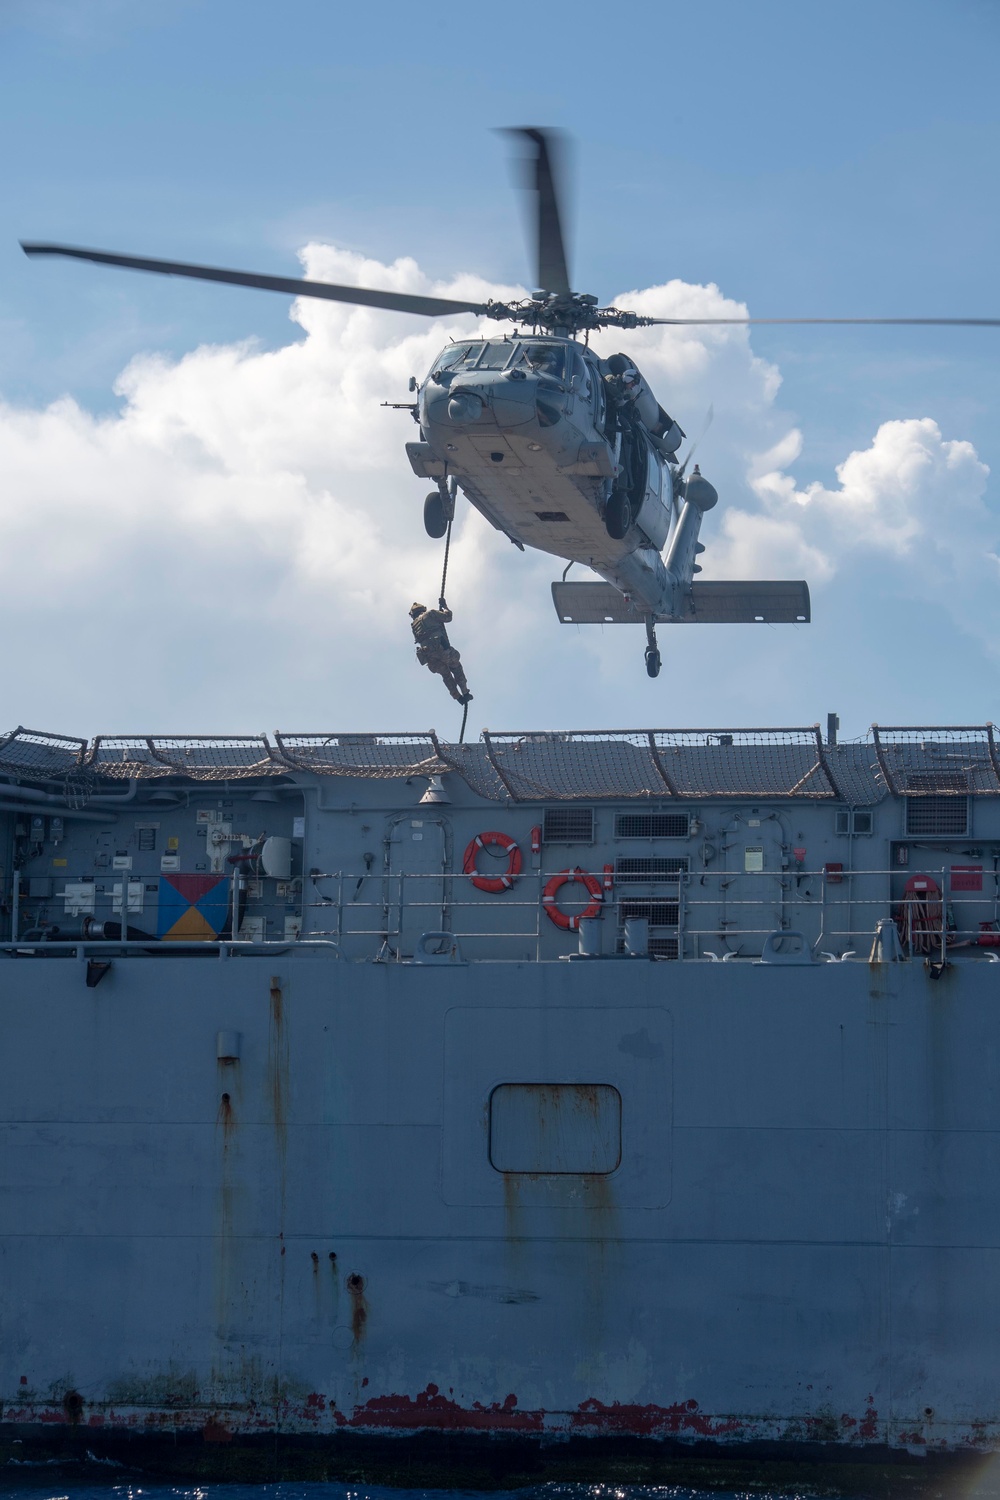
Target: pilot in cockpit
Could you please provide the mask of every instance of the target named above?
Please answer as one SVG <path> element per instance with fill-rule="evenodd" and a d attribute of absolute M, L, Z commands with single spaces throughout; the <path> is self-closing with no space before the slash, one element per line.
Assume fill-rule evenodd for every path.
<path fill-rule="evenodd" d="M 561 378 L 563 371 L 563 359 L 561 347 L 553 344 L 535 344 L 526 346 L 524 352 L 527 363 L 534 373 L 541 375 L 548 375 L 557 379 Z"/>

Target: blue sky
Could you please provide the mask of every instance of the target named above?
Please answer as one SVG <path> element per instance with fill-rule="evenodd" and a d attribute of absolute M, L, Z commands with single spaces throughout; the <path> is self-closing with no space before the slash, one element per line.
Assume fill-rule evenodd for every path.
<path fill-rule="evenodd" d="M 19 644 L 5 668 L 6 718 L 72 730 L 455 727 L 448 699 L 413 663 L 404 623 L 410 597 L 432 591 L 436 556 L 420 529 L 421 485 L 406 468 L 403 426 L 377 411 L 378 399 L 401 399 L 394 372 L 428 332 L 414 321 L 290 324 L 287 299 L 22 258 L 17 238 L 44 238 L 297 274 L 303 246 L 328 247 L 344 278 L 362 272 L 340 252 L 387 264 L 410 256 L 435 284 L 471 274 L 508 286 L 531 277 L 500 125 L 561 124 L 575 136 L 574 283 L 604 299 L 680 279 L 771 315 L 997 315 L 999 13 L 994 3 L 664 4 L 431 5 L 93 0 L 0 0 L 0 118 L 6 143 L 0 211 L 0 564 L 7 580 L 0 627 Z M 649 684 L 633 633 L 560 631 L 546 597 L 551 564 L 509 557 L 473 515 L 456 548 L 456 632 L 476 696 L 470 723 L 494 728 L 808 722 L 836 708 L 850 733 L 871 722 L 969 722 L 997 716 L 997 502 L 1000 330 L 757 330 L 688 381 L 666 347 L 642 352 L 661 399 L 691 431 L 712 399 L 718 417 L 700 456 L 738 522 L 713 513 L 705 573 L 755 560 L 777 576 L 814 566 L 814 625 L 800 631 L 705 629 L 666 639 L 664 676 Z M 66 669 L 78 652 L 116 667 L 87 677 Z M 777 446 L 782 485 L 761 480 L 760 454 Z M 361 367 L 372 408 L 354 407 Z M 764 392 L 758 360 L 777 371 Z M 860 454 L 845 483 L 835 470 Z"/>

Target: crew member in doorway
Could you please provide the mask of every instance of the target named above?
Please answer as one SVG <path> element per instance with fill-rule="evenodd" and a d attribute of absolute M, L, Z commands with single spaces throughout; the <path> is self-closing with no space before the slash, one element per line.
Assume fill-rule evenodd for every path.
<path fill-rule="evenodd" d="M 450 643 L 445 626 L 454 618 L 443 597 L 437 610 L 429 609 L 423 604 L 415 602 L 410 609 L 411 627 L 416 645 L 417 660 L 432 672 L 441 676 L 451 696 L 463 706 L 473 699 L 461 664 L 460 653 Z"/>

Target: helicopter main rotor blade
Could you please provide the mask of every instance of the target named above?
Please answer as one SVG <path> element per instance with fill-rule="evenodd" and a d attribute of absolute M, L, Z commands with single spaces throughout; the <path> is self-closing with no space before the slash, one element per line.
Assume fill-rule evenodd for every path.
<path fill-rule="evenodd" d="M 565 201 L 559 132 L 534 128 L 520 128 L 510 132 L 527 140 L 533 148 L 527 185 L 534 197 L 538 288 L 560 297 L 571 292 L 563 231 L 561 206 Z"/>
<path fill-rule="evenodd" d="M 642 320 L 645 325 L 692 326 L 728 325 L 840 325 L 863 326 L 964 326 L 973 327 L 1000 326 L 1000 318 L 924 317 L 912 317 L 814 318 L 650 318 Z"/>
<path fill-rule="evenodd" d="M 488 311 L 486 304 L 475 303 L 258 274 L 208 266 L 123 255 L 71 246 L 22 242 L 22 248 L 28 256 L 63 256 L 101 264 L 160 274 L 221 283 L 365 306 L 432 317 L 463 313 L 485 315 Z"/>

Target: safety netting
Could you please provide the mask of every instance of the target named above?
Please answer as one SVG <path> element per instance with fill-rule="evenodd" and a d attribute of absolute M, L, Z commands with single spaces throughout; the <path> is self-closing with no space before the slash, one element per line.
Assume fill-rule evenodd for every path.
<path fill-rule="evenodd" d="M 343 775 L 374 779 L 441 774 L 447 767 L 439 756 L 436 736 L 432 732 L 381 734 L 292 734 L 277 732 L 275 738 L 277 753 L 286 766 L 323 775 Z"/>
<path fill-rule="evenodd" d="M 839 795 L 817 726 L 805 728 L 709 730 L 663 730 L 652 733 L 658 765 L 676 795 L 687 799 L 709 796 L 835 798 Z"/>
<path fill-rule="evenodd" d="M 483 796 L 495 796 L 497 782 L 513 801 L 580 799 L 677 797 L 687 799 L 719 796 L 833 798 L 840 796 L 817 729 L 676 730 L 483 733 L 484 757 L 455 759 L 446 748 L 443 752 L 456 770 Z"/>
<path fill-rule="evenodd" d="M 0 739 L 0 771 L 41 779 L 60 778 L 81 774 L 89 743 L 84 739 L 30 730 L 20 726 Z"/>
<path fill-rule="evenodd" d="M 995 794 L 1000 790 L 1000 759 L 993 724 L 955 727 L 883 726 L 874 724 L 871 731 L 878 769 L 887 790 L 895 795 L 920 796 Z"/>
<path fill-rule="evenodd" d="M 484 800 L 521 802 L 733 798 L 747 799 L 792 798 L 838 800 L 857 806 L 875 803 L 887 794 L 906 796 L 1000 792 L 1000 753 L 995 726 L 875 727 L 866 739 L 835 745 L 825 743 L 817 727 L 773 729 L 681 729 L 551 732 L 484 732 L 478 742 L 457 745 L 440 741 L 434 732 L 178 736 L 99 736 L 93 741 L 21 728 L 0 737 L 0 777 L 63 783 L 70 796 L 81 801 L 107 783 L 161 778 L 214 782 L 311 775 L 388 781 L 456 773 Z"/>
<path fill-rule="evenodd" d="M 287 769 L 276 760 L 267 736 L 97 736 L 87 762 L 96 774 L 114 779 L 154 778 L 168 776 L 180 776 L 195 780 L 237 780 L 279 774 Z"/>

